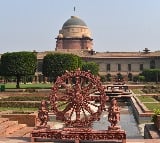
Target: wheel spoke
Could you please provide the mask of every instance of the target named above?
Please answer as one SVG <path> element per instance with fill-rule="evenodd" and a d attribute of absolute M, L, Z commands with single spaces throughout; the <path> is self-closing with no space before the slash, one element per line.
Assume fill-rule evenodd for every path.
<path fill-rule="evenodd" d="M 98 108 L 99 106 L 93 103 L 87 101 L 83 101 L 94 106 Z"/>
<path fill-rule="evenodd" d="M 75 90 L 73 90 L 69 88 L 66 89 L 66 94 L 70 96 L 72 96 L 74 91 Z"/>
<path fill-rule="evenodd" d="M 73 104 L 69 103 L 63 111 L 62 111 L 64 114 L 71 109 L 71 105 Z"/>
<path fill-rule="evenodd" d="M 91 89 L 93 85 L 92 81 L 91 83 L 90 83 L 86 86 L 84 86 L 82 90 L 85 92 Z"/>
<path fill-rule="evenodd" d="M 75 107 L 76 115 L 76 120 L 80 120 L 80 105 L 78 104 L 76 104 L 76 109 Z"/>
<path fill-rule="evenodd" d="M 88 93 L 91 94 L 92 94 L 98 91 L 98 89 L 94 89 L 96 90 L 92 90 Z"/>
<path fill-rule="evenodd" d="M 58 98 L 57 101 L 71 101 L 69 100 L 70 98 L 70 97 L 65 95 L 63 96 Z"/>
<path fill-rule="evenodd" d="M 75 109 L 75 105 L 74 105 L 70 114 L 69 118 L 71 121 L 71 118 Z"/>
<path fill-rule="evenodd" d="M 54 110 L 55 114 L 61 118 L 59 119 L 65 120 L 66 122 L 66 126 L 80 127 L 87 126 L 93 121 L 99 118 L 101 113 L 102 113 L 105 103 L 105 102 L 101 96 L 104 95 L 104 89 L 100 81 L 97 77 L 93 75 L 89 72 L 84 71 L 80 71 L 80 68 L 75 71 L 67 72 L 63 75 L 60 77 L 58 77 L 52 89 L 52 94 L 50 97 L 50 101 L 52 110 Z M 95 104 L 97 103 L 91 102 L 96 99 L 100 101 L 100 104 Z M 97 94 L 98 92 L 97 96 L 92 95 L 96 92 Z"/>
<path fill-rule="evenodd" d="M 81 106 L 82 111 L 86 119 L 87 119 L 87 116 L 84 110 L 83 106 Z"/>
<path fill-rule="evenodd" d="M 68 102 L 64 102 L 58 105 L 57 108 L 58 108 L 71 102 L 69 102 L 68 100 Z"/>
<path fill-rule="evenodd" d="M 93 114 L 95 112 L 92 110 L 91 109 L 86 103 L 83 103 L 84 107 L 84 109 L 90 113 L 91 114 Z"/>

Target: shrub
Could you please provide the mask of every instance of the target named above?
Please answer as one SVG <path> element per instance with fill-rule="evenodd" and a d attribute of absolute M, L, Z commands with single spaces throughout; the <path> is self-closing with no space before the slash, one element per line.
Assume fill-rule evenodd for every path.
<path fill-rule="evenodd" d="M 38 108 L 40 106 L 40 102 L 20 102 L 6 101 L 0 101 L 0 107 L 11 107 L 16 108 L 14 107 L 19 108 Z"/>
<path fill-rule="evenodd" d="M 160 109 L 154 109 L 154 115 L 152 116 L 152 120 L 150 121 L 154 122 L 155 122 L 155 121 L 157 117 L 157 115 L 160 115 Z"/>
<path fill-rule="evenodd" d="M 105 82 L 106 81 L 106 77 L 103 75 L 101 75 L 100 78 L 101 82 Z"/>
<path fill-rule="evenodd" d="M 4 98 L 0 99 L 0 101 L 40 101 L 44 99 L 44 100 L 48 100 L 49 98 L 45 96 L 11 96 L 7 98 Z"/>
<path fill-rule="evenodd" d="M 108 81 L 111 81 L 111 74 L 109 72 L 106 76 L 106 80 Z"/>

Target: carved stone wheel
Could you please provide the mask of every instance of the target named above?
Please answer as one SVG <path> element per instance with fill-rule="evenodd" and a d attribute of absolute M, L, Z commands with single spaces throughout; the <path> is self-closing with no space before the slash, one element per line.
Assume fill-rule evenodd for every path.
<path fill-rule="evenodd" d="M 102 85 L 98 76 L 94 76 L 89 72 L 82 71 L 78 70 L 69 72 L 67 72 L 60 77 L 58 77 L 53 87 L 52 88 L 52 92 L 50 96 L 51 110 L 56 114 L 57 118 L 63 121 L 65 121 L 66 126 L 71 127 L 88 127 L 91 125 L 92 121 L 98 120 L 101 114 L 105 107 L 106 101 L 106 96 L 104 91 L 104 87 Z M 93 99 L 95 98 L 94 97 L 98 98 L 99 102 L 100 103 L 96 104 Z M 97 95 L 94 94 L 96 91 Z"/>

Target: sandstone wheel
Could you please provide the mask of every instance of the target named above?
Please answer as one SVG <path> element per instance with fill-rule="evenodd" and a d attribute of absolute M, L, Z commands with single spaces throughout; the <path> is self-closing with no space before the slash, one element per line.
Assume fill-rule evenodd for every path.
<path fill-rule="evenodd" d="M 52 92 L 50 96 L 51 109 L 56 115 L 58 120 L 59 119 L 65 121 L 66 125 L 66 126 L 79 127 L 83 127 L 90 126 L 91 122 L 97 120 L 98 120 L 101 114 L 105 107 L 106 101 L 106 96 L 104 90 L 104 88 L 101 83 L 99 77 L 93 75 L 89 72 L 82 71 L 78 70 L 70 72 L 67 72 L 63 75 L 60 77 L 58 77 L 52 89 Z M 95 95 L 93 94 L 96 92 L 100 93 L 95 97 L 97 98 L 98 96 L 99 104 L 96 104 L 93 100 Z"/>

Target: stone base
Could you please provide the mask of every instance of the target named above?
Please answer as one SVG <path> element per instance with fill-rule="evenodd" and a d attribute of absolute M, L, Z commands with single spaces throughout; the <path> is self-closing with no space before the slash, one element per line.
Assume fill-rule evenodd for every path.
<path fill-rule="evenodd" d="M 108 130 L 117 131 L 115 130 L 120 130 L 120 126 L 113 126 L 115 127 L 108 126 Z"/>
<path fill-rule="evenodd" d="M 50 130 L 50 126 L 48 125 L 46 126 L 36 126 L 34 129 L 35 132 L 36 130 L 39 131 L 46 131 Z"/>
<path fill-rule="evenodd" d="M 146 124 L 144 128 L 144 138 L 147 139 L 160 139 L 160 133 L 154 124 Z"/>
<path fill-rule="evenodd" d="M 126 143 L 126 135 L 125 131 L 121 130 L 120 129 L 119 127 L 110 128 L 113 130 L 94 130 L 90 128 L 71 128 L 55 129 L 51 129 L 47 130 L 47 129 L 33 130 L 31 134 L 31 141 L 33 142 L 37 139 L 50 139 L 54 140 L 69 141 L 73 141 L 76 143 L 80 143 L 80 141 L 98 141 L 96 142 L 103 141 L 120 141 L 120 139 L 122 143 Z"/>

